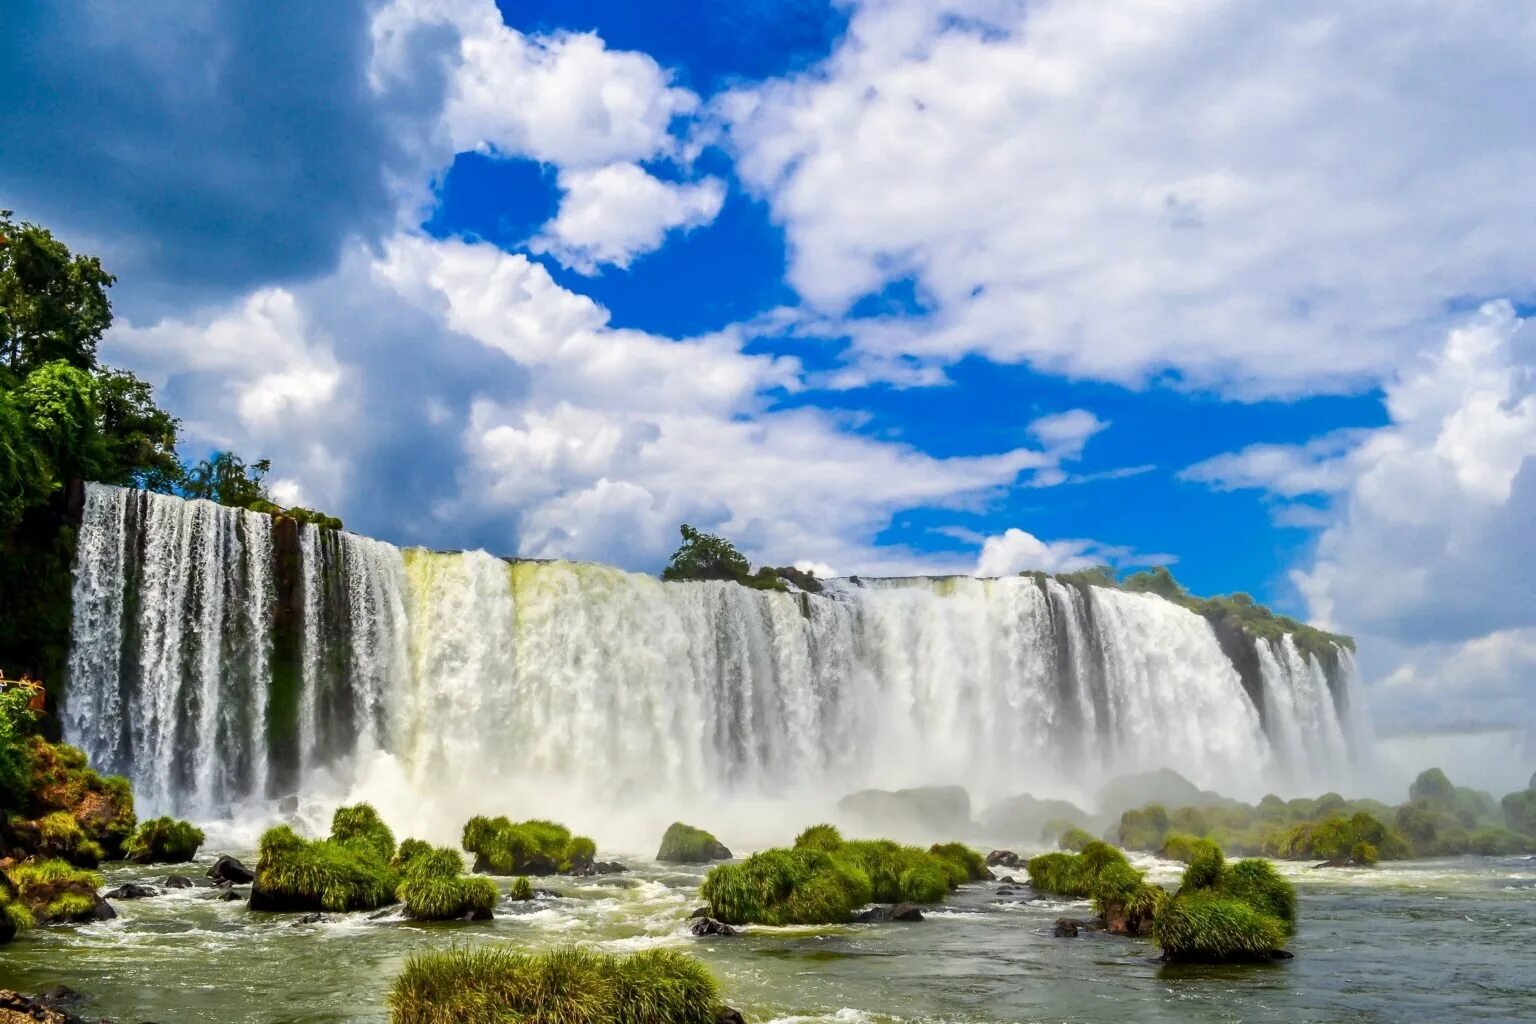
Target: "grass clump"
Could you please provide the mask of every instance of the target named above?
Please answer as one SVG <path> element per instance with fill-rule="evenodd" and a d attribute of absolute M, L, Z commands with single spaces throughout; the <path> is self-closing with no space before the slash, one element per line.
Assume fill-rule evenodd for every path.
<path fill-rule="evenodd" d="M 373 909 L 394 903 L 401 880 L 399 871 L 390 865 L 396 853 L 392 835 L 370 806 L 341 807 L 333 818 L 332 835 L 326 840 L 305 840 L 287 826 L 276 826 L 262 835 L 251 898 L 251 909 L 281 912 L 325 910 L 336 912 Z"/>
<path fill-rule="evenodd" d="M 464 876 L 462 854 L 449 847 L 430 848 L 416 851 L 408 858 L 396 896 L 405 906 L 405 916 L 419 920 L 451 920 L 456 919 L 489 920 L 499 894 L 495 884 L 485 877 Z"/>
<path fill-rule="evenodd" d="M 677 821 L 665 831 L 656 859 L 661 862 L 691 864 L 705 863 L 717 860 L 727 860 L 732 858 L 732 853 L 709 832 Z"/>
<path fill-rule="evenodd" d="M 403 871 L 411 862 L 414 858 L 421 854 L 431 852 L 434 848 L 431 844 L 423 840 L 408 838 L 400 843 L 390 863 L 391 867 L 398 871 Z"/>
<path fill-rule="evenodd" d="M 591 871 L 597 848 L 589 837 L 573 836 L 567 827 L 554 822 L 536 819 L 515 823 L 504 817 L 489 818 L 478 816 L 466 823 L 462 836 L 462 849 L 475 855 L 474 871 L 500 875 L 530 875 L 581 874 Z"/>
<path fill-rule="evenodd" d="M 936 844 L 930 847 L 929 854 L 942 860 L 949 869 L 952 884 L 957 886 L 966 882 L 988 879 L 992 876 L 983 856 L 964 844 L 956 842 L 942 844 Z"/>
<path fill-rule="evenodd" d="M 1140 935 L 1150 926 L 1168 900 L 1168 892 L 1160 886 L 1147 883 L 1143 872 L 1136 870 L 1125 860 L 1111 861 L 1103 865 L 1093 883 L 1091 894 L 1095 912 L 1105 919 L 1107 930 L 1114 934 Z"/>
<path fill-rule="evenodd" d="M 841 832 L 833 825 L 823 823 L 807 827 L 797 837 L 794 844 L 795 849 L 811 849 L 831 852 L 840 848 L 844 842 Z"/>
<path fill-rule="evenodd" d="M 509 893 L 509 898 L 514 901 L 524 902 L 533 900 L 535 894 L 530 879 L 525 876 L 519 876 L 514 880 Z"/>
<path fill-rule="evenodd" d="M 23 911 L 14 915 L 17 920 L 29 919 L 38 924 L 63 923 L 92 919 L 101 900 L 97 891 L 103 883 L 102 876 L 93 871 L 78 868 L 61 859 L 28 862 L 10 869 L 9 875 L 14 893 L 10 900 Z"/>
<path fill-rule="evenodd" d="M 1102 841 L 1095 840 L 1085 845 L 1082 852 L 1074 854 L 1062 852 L 1050 853 L 1031 858 L 1027 866 L 1031 886 L 1039 892 L 1076 898 L 1090 897 L 1100 873 L 1106 866 L 1116 863 L 1127 864 L 1124 853 Z"/>
<path fill-rule="evenodd" d="M 1227 865 L 1219 850 L 1212 843 L 1197 850 L 1186 871 L 1181 889 L 1159 910 L 1153 925 L 1153 933 L 1167 960 L 1209 962 L 1271 959 L 1282 948 L 1296 922 L 1296 898 L 1293 886 L 1278 874 L 1270 862 L 1251 858 Z"/>
<path fill-rule="evenodd" d="M 472 950 L 458 949 L 412 957 L 392 987 L 389 998 L 392 1024 L 505 1024 L 512 1021 L 533 1024 L 714 1024 L 723 1008 L 715 981 L 699 960 L 671 950 L 649 950 L 625 957 L 573 947 L 533 955 L 508 946 L 489 946 Z"/>
<path fill-rule="evenodd" d="M 850 858 L 820 850 L 779 848 L 762 851 L 737 864 L 713 867 L 700 890 L 712 917 L 729 924 L 752 923 L 774 925 L 840 923 L 851 920 L 855 911 L 872 900 L 873 890 L 868 874 Z"/>
<path fill-rule="evenodd" d="M 205 840 L 204 832 L 187 822 L 164 816 L 141 823 L 123 847 L 126 858 L 140 864 L 181 863 L 192 860 Z"/>

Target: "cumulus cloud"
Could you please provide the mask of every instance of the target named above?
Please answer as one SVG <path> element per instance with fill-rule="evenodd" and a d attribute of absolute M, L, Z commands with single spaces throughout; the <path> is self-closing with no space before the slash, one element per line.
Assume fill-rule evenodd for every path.
<path fill-rule="evenodd" d="M 1316 621 L 1361 636 L 1361 660 L 1380 687 L 1379 713 L 1422 724 L 1473 718 L 1483 721 L 1536 722 L 1536 707 L 1529 686 L 1536 621 L 1536 530 L 1536 337 L 1536 327 L 1516 316 L 1509 302 L 1489 303 L 1447 334 L 1439 351 L 1411 363 L 1385 386 L 1385 407 L 1391 422 L 1382 429 L 1329 435 L 1300 446 L 1265 445 L 1218 457 L 1186 471 L 1185 477 L 1220 487 L 1259 487 L 1285 498 L 1314 495 L 1327 500 L 1297 524 L 1321 527 L 1314 550 L 1292 576 Z"/>
<path fill-rule="evenodd" d="M 976 566 L 974 574 L 981 577 L 997 577 L 1015 575 L 1022 571 L 1035 570 L 1051 573 L 1071 572 L 1114 561 L 1126 552 L 1122 549 L 1108 548 L 1094 541 L 1080 539 L 1045 541 L 1022 529 L 1010 528 L 1003 533 L 985 538 Z"/>
<path fill-rule="evenodd" d="M 713 222 L 725 199 L 725 187 L 718 179 L 708 178 L 695 183 L 663 182 L 635 164 L 616 164 L 590 170 L 562 170 L 557 181 L 564 193 L 557 214 L 530 244 L 530 251 L 551 254 L 563 264 L 585 274 L 593 274 L 603 264 L 627 268 L 634 257 L 660 248 L 669 230 L 689 230 Z"/>
<path fill-rule="evenodd" d="M 768 199 L 791 244 L 790 281 L 819 314 L 836 320 L 893 281 L 913 281 L 926 314 L 856 318 L 840 325 L 875 371 L 900 355 L 940 366 L 971 353 L 1079 377 L 1217 388 L 1241 397 L 1351 389 L 1371 384 L 1443 333 L 1449 304 L 1468 295 L 1528 294 L 1533 268 L 1523 227 L 1536 213 L 1531 52 L 1536 24 L 1520 0 L 1481 3 L 1474 18 L 1454 5 L 1225 0 L 1028 4 L 1006 0 L 869 0 L 856 6 L 847 37 L 827 61 L 798 75 L 739 89 L 715 103 L 746 183 Z"/>

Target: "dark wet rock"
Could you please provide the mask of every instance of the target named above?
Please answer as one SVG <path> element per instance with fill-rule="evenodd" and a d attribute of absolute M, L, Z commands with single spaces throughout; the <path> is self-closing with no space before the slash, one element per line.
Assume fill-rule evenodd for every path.
<path fill-rule="evenodd" d="M 628 873 L 628 866 L 615 862 L 595 861 L 582 873 L 589 875 L 602 875 Z"/>
<path fill-rule="evenodd" d="M 565 898 L 563 894 L 557 891 L 540 888 L 536 888 L 533 890 L 535 898 Z"/>
<path fill-rule="evenodd" d="M 0 989 L 0 1024 L 83 1024 L 82 1019 L 63 1009 L 52 1007 L 42 1000 L 29 998 L 11 990 Z"/>
<path fill-rule="evenodd" d="M 90 1002 L 89 998 L 83 994 L 63 984 L 56 984 L 42 990 L 34 997 L 36 1001 L 56 1010 L 70 1010 L 79 1008 Z"/>
<path fill-rule="evenodd" d="M 1020 896 L 1025 895 L 1024 890 L 1005 886 L 996 891 L 996 896 Z"/>
<path fill-rule="evenodd" d="M 233 884 L 248 884 L 253 882 L 255 877 L 253 872 L 236 859 L 227 855 L 220 855 L 214 864 L 207 872 L 207 876 L 217 882 L 225 882 Z"/>
<path fill-rule="evenodd" d="M 710 908 L 707 906 L 702 906 L 697 908 L 690 914 L 690 918 L 695 919 L 709 917 Z"/>
<path fill-rule="evenodd" d="M 183 889 L 195 887 L 195 883 L 189 878 L 182 875 L 170 875 L 165 878 L 161 884 L 164 888 L 171 889 Z"/>
<path fill-rule="evenodd" d="M 1295 958 L 1294 954 L 1286 950 L 1276 950 L 1269 953 L 1272 960 L 1280 961 L 1291 960 Z"/>
<path fill-rule="evenodd" d="M 739 930 L 731 926 L 710 917 L 704 917 L 695 920 L 690 927 L 691 934 L 701 937 L 710 936 L 732 937 L 739 935 Z"/>
<path fill-rule="evenodd" d="M 316 924 L 327 923 L 330 919 L 324 915 L 319 913 L 311 913 L 302 916 L 293 923 L 294 926 L 312 925 Z"/>
<path fill-rule="evenodd" d="M 383 919 L 390 916 L 395 913 L 394 908 L 384 908 L 373 913 L 368 916 L 367 920 L 374 921 Z"/>
<path fill-rule="evenodd" d="M 1086 927 L 1086 922 L 1075 919 L 1061 918 L 1055 922 L 1053 933 L 1054 937 L 1077 937 L 1082 929 Z"/>
<path fill-rule="evenodd" d="M 1350 858 L 1344 857 L 1329 860 L 1312 865 L 1312 869 L 1333 868 L 1344 868 L 1361 867 L 1362 865 Z"/>
<path fill-rule="evenodd" d="M 915 922 L 924 920 L 922 913 L 917 907 L 909 904 L 898 904 L 889 907 L 876 906 L 855 915 L 853 919 L 856 923 L 874 923 L 894 921 Z"/>
<path fill-rule="evenodd" d="M 717 1020 L 716 1024 L 745 1024 L 744 1016 L 738 1010 L 728 1007 L 723 1007 L 717 1016 Z"/>
<path fill-rule="evenodd" d="M 161 895 L 160 890 L 152 887 L 135 883 L 126 883 L 104 894 L 105 899 L 132 900 L 150 898 Z"/>
<path fill-rule="evenodd" d="M 1008 875 L 995 879 L 999 884 L 1006 886 L 1019 884 L 1013 876 Z"/>
<path fill-rule="evenodd" d="M 249 898 L 246 894 L 232 888 L 221 891 L 218 895 L 216 899 L 226 902 L 232 902 L 245 900 Z"/>
<path fill-rule="evenodd" d="M 989 867 L 996 866 L 1015 868 L 1021 866 L 1021 859 L 1015 852 L 1007 850 L 993 850 L 988 854 L 986 862 Z"/>

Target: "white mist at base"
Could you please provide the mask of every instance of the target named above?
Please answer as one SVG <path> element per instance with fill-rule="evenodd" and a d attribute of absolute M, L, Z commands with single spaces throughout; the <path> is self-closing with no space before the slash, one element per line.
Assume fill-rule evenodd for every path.
<path fill-rule="evenodd" d="M 101 766 L 134 779 L 142 811 L 215 819 L 293 798 L 302 821 L 320 827 L 330 806 L 358 798 L 375 803 L 399 832 L 450 842 L 470 815 L 549 816 L 625 849 L 644 850 L 673 819 L 695 820 L 741 841 L 773 842 L 832 812 L 839 797 L 861 789 L 958 783 L 981 805 L 1019 792 L 1087 798 L 1115 774 L 1172 767 L 1200 786 L 1253 800 L 1269 789 L 1334 777 L 1351 763 L 1352 660 L 1341 656 L 1342 680 L 1290 643 L 1260 643 L 1263 716 L 1205 619 L 1159 597 L 1030 577 L 832 581 L 822 595 L 757 591 L 725 582 L 671 583 L 586 562 L 508 562 L 482 552 L 433 553 L 303 525 L 290 566 L 279 565 L 270 517 L 91 484 L 80 539 L 66 734 Z M 293 643 L 283 648 L 278 581 L 289 584 Z"/>

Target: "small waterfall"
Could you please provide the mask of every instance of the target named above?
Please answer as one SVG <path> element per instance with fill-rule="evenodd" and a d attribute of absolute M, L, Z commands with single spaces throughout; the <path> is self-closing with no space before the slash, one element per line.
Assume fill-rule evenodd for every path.
<path fill-rule="evenodd" d="M 1160 598 L 1038 577 L 832 581 L 823 595 L 761 592 L 726 583 L 669 583 L 591 563 L 506 561 L 481 552 L 432 553 L 201 503 L 91 484 L 80 531 L 66 733 L 101 765 L 134 778 L 143 809 L 217 818 L 239 801 L 374 786 L 419 809 L 535 789 L 606 801 L 833 798 L 860 788 L 960 782 L 984 800 L 1020 791 L 1087 790 L 1114 773 L 1173 766 L 1200 785 L 1256 795 L 1278 776 L 1343 769 L 1363 731 L 1348 651 L 1325 667 L 1286 641 L 1256 643 L 1260 672 L 1247 680 L 1208 621 Z"/>

